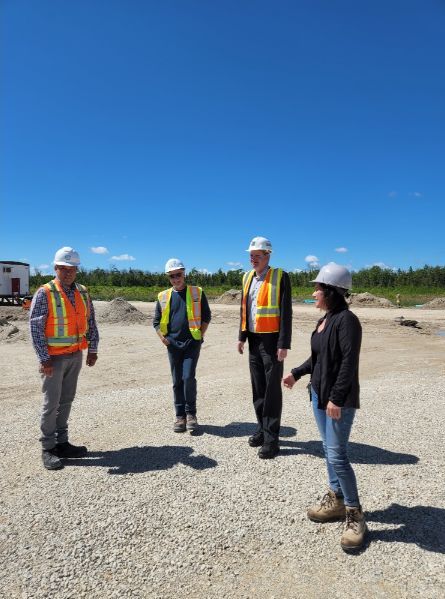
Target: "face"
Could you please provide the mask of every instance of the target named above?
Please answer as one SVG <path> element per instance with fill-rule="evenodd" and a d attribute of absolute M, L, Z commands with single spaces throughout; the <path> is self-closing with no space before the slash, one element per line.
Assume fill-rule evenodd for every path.
<path fill-rule="evenodd" d="M 184 270 L 180 269 L 172 271 L 168 275 L 171 284 L 175 290 L 182 290 L 185 286 L 185 274 Z"/>
<path fill-rule="evenodd" d="M 75 280 L 78 268 L 75 266 L 70 266 L 56 265 L 55 268 L 56 275 L 59 281 L 64 285 L 68 287 L 72 285 Z"/>
<path fill-rule="evenodd" d="M 327 307 L 325 301 L 324 293 L 322 289 L 319 284 L 316 284 L 314 293 L 312 295 L 313 298 L 315 298 L 315 307 L 320 309 L 321 310 L 327 310 Z"/>
<path fill-rule="evenodd" d="M 269 264 L 270 254 L 263 251 L 250 251 L 250 261 L 253 268 L 257 274 L 261 273 L 266 267 Z"/>

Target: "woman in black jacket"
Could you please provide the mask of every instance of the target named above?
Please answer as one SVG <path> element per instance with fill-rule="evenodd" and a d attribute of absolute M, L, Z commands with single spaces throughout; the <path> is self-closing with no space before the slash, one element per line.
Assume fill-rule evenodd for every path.
<path fill-rule="evenodd" d="M 315 419 L 321 436 L 327 464 L 329 487 L 320 504 L 308 510 L 308 518 L 317 522 L 345 520 L 345 526 L 341 540 L 342 549 L 348 552 L 358 552 L 363 546 L 367 528 L 359 500 L 355 475 L 348 458 L 348 441 L 356 410 L 359 406 L 359 360 L 362 332 L 360 323 L 356 315 L 349 311 L 345 295 L 352 285 L 352 277 L 347 269 L 332 262 L 322 268 L 315 280 L 316 288 L 313 295 L 316 307 L 326 312 L 319 321 L 311 337 L 311 356 L 283 379 L 284 386 L 290 388 L 304 375 L 311 374 L 311 398 Z"/>

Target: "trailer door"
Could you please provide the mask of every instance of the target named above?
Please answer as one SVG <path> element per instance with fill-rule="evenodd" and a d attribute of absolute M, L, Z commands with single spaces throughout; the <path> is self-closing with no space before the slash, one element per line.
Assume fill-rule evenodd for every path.
<path fill-rule="evenodd" d="M 17 294 L 18 296 L 20 293 L 20 278 L 11 278 L 11 291 L 13 295 Z"/>

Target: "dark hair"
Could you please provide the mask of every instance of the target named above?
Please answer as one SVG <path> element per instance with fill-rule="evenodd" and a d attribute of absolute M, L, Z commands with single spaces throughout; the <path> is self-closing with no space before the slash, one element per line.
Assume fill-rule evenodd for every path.
<path fill-rule="evenodd" d="M 328 312 L 335 312 L 339 311 L 343 309 L 348 309 L 348 305 L 345 299 L 345 294 L 346 290 L 340 289 L 330 285 L 327 285 L 323 283 L 319 283 L 320 288 L 323 292 L 325 302 Z"/>

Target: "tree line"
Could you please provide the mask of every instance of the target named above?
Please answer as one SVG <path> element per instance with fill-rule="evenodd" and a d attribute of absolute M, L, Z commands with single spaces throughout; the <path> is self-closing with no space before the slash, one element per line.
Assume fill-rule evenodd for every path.
<path fill-rule="evenodd" d="M 445 288 L 445 266 L 426 266 L 418 269 L 396 270 L 382 268 L 378 266 L 362 269 L 353 273 L 353 286 L 359 288 L 373 288 L 416 287 Z M 163 273 L 154 273 L 136 269 L 120 270 L 116 268 L 106 269 L 97 268 L 90 270 L 79 269 L 77 281 L 87 286 L 128 287 L 163 287 L 167 286 L 167 276 Z M 240 289 L 242 284 L 243 269 L 224 271 L 220 269 L 214 273 L 203 273 L 194 268 L 187 273 L 188 280 L 201 287 L 220 287 Z M 311 287 L 310 281 L 316 277 L 318 270 L 307 270 L 299 272 L 289 272 L 292 286 Z M 53 275 L 45 275 L 37 272 L 29 278 L 31 286 L 35 288 L 52 279 Z"/>

